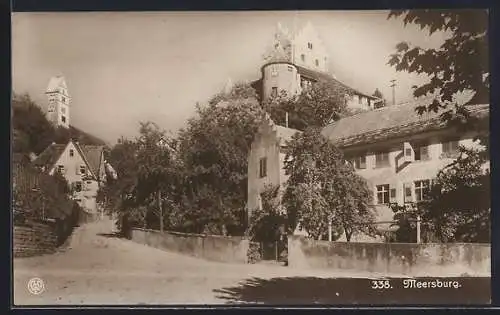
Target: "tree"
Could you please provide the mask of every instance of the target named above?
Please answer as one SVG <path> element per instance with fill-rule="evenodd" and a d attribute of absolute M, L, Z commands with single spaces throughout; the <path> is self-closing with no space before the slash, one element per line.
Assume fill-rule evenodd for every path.
<path fill-rule="evenodd" d="M 264 118 L 264 114 L 250 87 L 238 83 L 230 93 L 220 93 L 205 106 L 197 105 L 197 116 L 190 119 L 187 127 L 179 132 L 179 158 L 183 166 L 186 196 L 184 200 L 189 206 L 189 221 L 194 226 L 204 226 L 205 232 L 219 234 L 244 233 L 245 205 L 247 190 L 247 158 L 251 144 L 260 124 Z"/>
<path fill-rule="evenodd" d="M 265 242 L 276 241 L 285 233 L 284 229 L 286 221 L 286 216 L 283 215 L 280 210 L 279 192 L 280 188 L 279 186 L 267 186 L 261 194 L 262 202 L 262 208 L 257 208 L 252 211 L 252 216 L 250 219 L 250 225 L 248 229 L 249 234 L 252 239 L 258 242 Z"/>
<path fill-rule="evenodd" d="M 159 220 L 160 231 L 164 231 L 164 207 L 171 203 L 170 196 L 175 184 L 175 174 L 172 167 L 174 156 L 170 141 L 167 137 L 165 131 L 160 130 L 156 124 L 151 122 L 140 123 L 140 136 L 137 140 L 138 147 L 137 156 L 138 167 L 136 197 L 138 203 L 150 205 L 150 209 L 156 209 L 153 212 Z"/>
<path fill-rule="evenodd" d="M 321 238 L 327 229 L 330 221 L 334 228 L 342 228 L 349 242 L 352 235 L 359 232 L 373 234 L 374 213 L 370 206 L 372 195 L 364 179 L 357 175 L 351 165 L 346 162 L 340 150 L 321 134 L 320 129 L 310 128 L 304 132 L 295 134 L 292 139 L 287 145 L 285 152 L 285 170 L 289 177 L 283 198 L 283 204 L 287 209 L 290 224 L 289 228 L 292 232 L 298 224 L 303 228 L 314 238 Z"/>
<path fill-rule="evenodd" d="M 42 152 L 47 146 L 51 144 L 54 138 L 54 128 L 46 118 L 45 115 L 41 109 L 27 94 L 23 95 L 18 95 L 14 94 L 12 102 L 13 115 L 12 124 L 14 132 L 13 145 L 13 151 L 16 153 L 23 153 L 28 154 L 32 152 L 38 154 Z"/>
<path fill-rule="evenodd" d="M 270 99 L 263 106 L 277 124 L 285 125 L 286 113 L 288 113 L 288 127 L 296 129 L 303 130 L 309 127 L 322 127 L 345 116 L 350 114 L 347 108 L 346 101 L 346 95 L 350 94 L 349 90 L 343 86 L 327 80 L 320 80 L 297 96 L 292 97 L 282 92 L 278 97 Z"/>
<path fill-rule="evenodd" d="M 429 223 L 430 227 L 442 242 L 490 242 L 490 212 L 491 208 L 490 181 L 490 173 L 484 168 L 486 161 L 479 149 L 469 149 L 461 147 L 459 157 L 452 163 L 440 171 L 429 193 L 429 200 L 419 205 L 423 220 Z"/>
<path fill-rule="evenodd" d="M 99 190 L 98 197 L 98 202 L 106 202 L 106 206 L 110 208 L 111 212 L 118 214 L 118 223 L 125 233 L 122 223 L 126 223 L 130 220 L 133 225 L 143 225 L 142 212 L 135 197 L 138 187 L 138 163 L 137 159 L 138 151 L 138 144 L 134 141 L 121 138 L 118 142 L 110 151 L 107 157 L 108 162 L 113 166 L 118 175 L 117 179 L 110 182 Z"/>
<path fill-rule="evenodd" d="M 443 10 L 425 10 L 392 10 L 388 17 L 403 18 L 404 25 L 415 24 L 428 31 L 429 35 L 439 31 L 451 34 L 438 49 L 424 49 L 407 42 L 401 42 L 396 47 L 396 53 L 390 56 L 388 64 L 395 67 L 397 71 L 406 71 L 410 73 L 426 74 L 429 78 L 427 82 L 419 86 L 415 86 L 414 95 L 416 97 L 437 93 L 430 103 L 416 108 L 420 115 L 425 111 L 437 111 L 453 102 L 453 97 L 462 91 L 471 91 L 475 94 L 469 103 L 474 104 L 489 104 L 489 71 L 488 14 L 487 10 L 469 9 Z M 456 107 L 445 112 L 442 117 L 447 121 L 452 121 L 456 114 L 463 116 L 467 109 L 460 107 Z M 460 118 L 454 122 L 462 121 Z"/>

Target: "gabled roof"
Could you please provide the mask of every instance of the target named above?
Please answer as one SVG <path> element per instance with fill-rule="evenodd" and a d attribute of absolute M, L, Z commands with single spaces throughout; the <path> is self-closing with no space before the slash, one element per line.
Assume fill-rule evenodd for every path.
<path fill-rule="evenodd" d="M 97 179 L 99 178 L 99 169 L 102 162 L 101 157 L 105 146 L 89 145 L 79 145 L 76 141 L 71 141 L 84 161 L 87 167 L 91 172 L 92 176 Z M 54 143 L 48 146 L 33 162 L 33 164 L 39 167 L 45 167 L 46 171 L 52 169 L 70 142 L 66 144 L 56 144 Z"/>
<path fill-rule="evenodd" d="M 292 136 L 297 133 L 300 133 L 301 131 L 295 129 L 283 127 L 283 126 L 276 125 L 275 128 L 277 136 L 280 140 L 280 144 L 284 146 L 285 142 L 291 140 Z"/>
<path fill-rule="evenodd" d="M 416 112 L 416 108 L 428 102 L 428 100 L 421 100 L 405 104 L 385 107 L 360 113 L 355 115 L 344 118 L 325 127 L 322 132 L 324 136 L 331 140 L 339 146 L 344 147 L 359 144 L 363 144 L 425 131 L 441 129 L 446 127 L 446 123 L 442 120 L 440 115 L 446 110 L 444 109 L 437 112 L 424 112 L 421 116 Z M 472 115 L 479 117 L 486 117 L 489 113 L 489 104 L 481 105 L 468 105 L 467 107 Z"/>
<path fill-rule="evenodd" d="M 47 169 L 51 169 L 55 164 L 63 152 L 67 145 L 68 144 L 57 144 L 53 143 L 47 147 L 33 162 L 33 164 L 39 167 L 44 167 Z"/>
<path fill-rule="evenodd" d="M 296 133 L 301 133 L 301 131 L 294 129 L 285 127 L 278 125 L 273 121 L 268 113 L 267 114 L 266 112 L 264 121 L 262 123 L 261 127 L 266 127 L 267 130 L 271 129 L 271 132 L 276 132 L 276 136 L 280 146 L 285 145 L 285 142 L 291 140 L 292 136 Z M 261 128 L 260 130 L 259 132 L 263 132 Z"/>

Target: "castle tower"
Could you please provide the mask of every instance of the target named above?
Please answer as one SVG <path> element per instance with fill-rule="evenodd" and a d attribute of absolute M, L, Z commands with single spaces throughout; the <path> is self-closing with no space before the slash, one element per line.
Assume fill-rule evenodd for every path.
<path fill-rule="evenodd" d="M 265 63 L 262 69 L 262 91 L 264 100 L 285 94 L 288 96 L 293 96 L 301 92 L 303 83 L 301 77 L 301 68 L 318 72 L 327 72 L 327 61 L 328 63 L 327 51 L 312 24 L 308 22 L 297 34 L 292 34 L 278 22 L 273 42 L 268 52 L 264 57 Z"/>
<path fill-rule="evenodd" d="M 328 72 L 328 55 L 327 50 L 313 25 L 309 21 L 294 37 L 292 46 L 293 50 L 292 57 L 293 55 L 293 63 L 299 66 L 312 70 L 320 72 Z"/>
<path fill-rule="evenodd" d="M 48 100 L 48 105 L 47 118 L 53 125 L 57 127 L 61 126 L 69 129 L 70 121 L 70 110 L 69 106 L 70 102 L 70 98 L 65 80 L 63 76 L 57 76 L 50 79 L 45 95 L 46 93 Z"/>

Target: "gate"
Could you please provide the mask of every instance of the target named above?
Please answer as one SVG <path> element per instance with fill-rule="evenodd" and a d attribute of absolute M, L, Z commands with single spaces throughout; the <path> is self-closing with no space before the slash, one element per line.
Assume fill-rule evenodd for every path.
<path fill-rule="evenodd" d="M 275 261 L 279 262 L 287 259 L 287 255 L 286 251 L 287 247 L 287 242 L 286 238 L 282 240 L 263 242 L 260 243 L 261 253 L 262 260 Z"/>

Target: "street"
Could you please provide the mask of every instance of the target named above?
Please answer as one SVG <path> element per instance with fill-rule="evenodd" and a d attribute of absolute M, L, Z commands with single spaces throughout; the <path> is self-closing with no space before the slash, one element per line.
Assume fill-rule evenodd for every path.
<path fill-rule="evenodd" d="M 325 270 L 301 270 L 268 263 L 262 263 L 250 265 L 211 262 L 191 257 L 156 249 L 111 236 L 112 223 L 108 218 L 98 222 L 86 224 L 76 229 L 69 243 L 68 247 L 55 254 L 14 260 L 14 305 L 100 305 L 181 304 L 275 303 L 300 304 L 327 303 L 367 303 L 371 301 L 381 303 L 380 293 L 370 289 L 370 278 L 384 276 L 365 272 L 352 272 Z M 478 301 L 478 295 L 486 304 L 489 300 L 489 278 L 480 278 L 480 288 L 476 282 L 466 286 L 472 290 L 467 294 L 472 301 Z M 45 286 L 43 292 L 37 295 L 29 292 L 27 285 L 30 279 L 35 277 L 42 279 Z M 390 293 L 392 303 L 399 301 L 409 303 L 414 292 L 401 300 L 395 292 Z M 440 293 L 428 291 L 438 303 Z M 347 279 L 352 277 L 358 280 Z"/>

